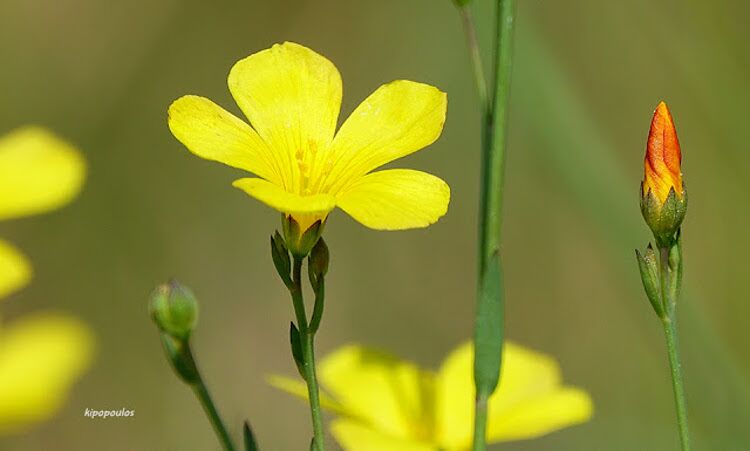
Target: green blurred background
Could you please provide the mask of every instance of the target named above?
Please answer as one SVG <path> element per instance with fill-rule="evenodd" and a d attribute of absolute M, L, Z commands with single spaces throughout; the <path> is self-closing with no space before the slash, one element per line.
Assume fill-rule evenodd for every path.
<path fill-rule="evenodd" d="M 292 307 L 269 259 L 268 236 L 278 225 L 278 215 L 229 185 L 241 172 L 194 158 L 168 133 L 165 108 L 177 97 L 190 93 L 203 95 L 239 114 L 224 81 L 234 61 L 279 41 L 295 40 L 334 60 L 345 80 L 342 119 L 379 84 L 403 77 L 433 84 L 449 93 L 448 119 L 441 139 L 429 149 L 398 162 L 398 166 L 424 169 L 442 176 L 453 187 L 449 215 L 428 230 L 386 233 L 370 231 L 339 211 L 331 216 L 326 235 L 332 254 L 327 311 L 318 340 L 319 355 L 351 341 L 375 345 L 434 369 L 448 351 L 471 335 L 474 296 L 480 117 L 459 18 L 450 0 L 313 1 L 43 0 L 3 0 L 0 4 L 0 132 L 28 122 L 49 126 L 84 149 L 91 170 L 83 195 L 70 207 L 53 214 L 1 224 L 0 232 L 32 257 L 37 275 L 32 285 L 2 305 L 5 319 L 49 308 L 75 313 L 91 324 L 99 340 L 96 360 L 58 416 L 25 435 L 0 439 L 0 449 L 217 450 L 212 432 L 191 392 L 172 375 L 146 311 L 148 294 L 157 283 L 174 275 L 193 287 L 203 305 L 195 341 L 199 362 L 222 411 L 237 436 L 242 420 L 249 417 L 265 450 L 306 450 L 310 434 L 305 405 L 265 385 L 264 374 L 295 374 L 286 339 Z M 678 447 L 671 390 L 660 327 L 642 291 L 633 252 L 651 237 L 638 210 L 638 187 L 650 114 L 660 99 L 669 102 L 680 135 L 691 205 L 685 225 L 686 289 L 679 309 L 689 406 L 696 449 L 741 450 L 750 446 L 750 360 L 747 295 L 750 170 L 747 81 L 750 77 L 750 4 L 737 0 L 519 1 L 504 228 L 508 337 L 558 358 L 567 382 L 588 389 L 596 402 L 593 421 L 537 440 L 507 444 L 496 449 L 531 450 L 669 450 Z M 473 1 L 484 47 L 489 48 L 493 1 Z M 94 420 L 82 416 L 85 409 L 135 409 L 135 418 Z"/>

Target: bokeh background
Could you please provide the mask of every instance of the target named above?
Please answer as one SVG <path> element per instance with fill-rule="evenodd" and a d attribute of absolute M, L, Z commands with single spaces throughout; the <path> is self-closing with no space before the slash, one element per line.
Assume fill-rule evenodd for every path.
<path fill-rule="evenodd" d="M 75 313 L 91 325 L 99 339 L 97 359 L 57 418 L 21 436 L 0 438 L 0 449 L 217 450 L 215 439 L 193 395 L 172 375 L 146 311 L 148 294 L 157 283 L 174 275 L 193 287 L 203 305 L 195 341 L 199 362 L 221 409 L 237 436 L 243 419 L 250 418 L 265 450 L 306 450 L 309 438 L 308 412 L 304 404 L 265 385 L 268 373 L 295 374 L 286 340 L 292 305 L 269 260 L 268 237 L 278 225 L 278 215 L 229 185 L 240 172 L 194 158 L 168 132 L 165 109 L 174 98 L 190 93 L 205 95 L 239 115 L 224 82 L 234 61 L 281 40 L 296 40 L 330 57 L 345 80 L 342 119 L 379 84 L 403 77 L 431 83 L 450 93 L 448 119 L 442 138 L 429 149 L 402 160 L 397 165 L 428 170 L 450 182 L 453 196 L 448 216 L 427 230 L 389 233 L 370 231 L 338 211 L 331 216 L 325 235 L 332 251 L 327 311 L 318 340 L 319 356 L 348 341 L 374 345 L 435 369 L 448 351 L 471 335 L 474 296 L 480 117 L 458 15 L 450 0 L 306 1 L 52 0 L 3 0 L 0 4 L 0 131 L 27 123 L 45 124 L 81 147 L 91 170 L 83 195 L 69 207 L 53 214 L 1 224 L 0 232 L 31 256 L 37 273 L 33 284 L 2 305 L 5 321 L 34 310 L 53 309 Z M 627 2 L 519 0 L 504 229 L 508 337 L 558 358 L 567 382 L 588 389 L 596 402 L 593 421 L 540 439 L 495 447 L 516 450 L 676 450 L 677 434 L 661 329 L 641 289 L 633 251 L 651 237 L 639 214 L 638 193 L 646 135 L 653 107 L 663 98 L 671 105 L 681 139 L 691 207 L 685 224 L 686 288 L 679 310 L 689 407 L 696 449 L 741 450 L 750 446 L 750 339 L 748 293 L 750 162 L 747 110 L 750 100 L 750 4 L 739 0 L 632 0 Z M 484 47 L 489 48 L 493 1 L 473 1 Z M 94 420 L 82 416 L 85 408 L 136 410 L 134 418 Z"/>

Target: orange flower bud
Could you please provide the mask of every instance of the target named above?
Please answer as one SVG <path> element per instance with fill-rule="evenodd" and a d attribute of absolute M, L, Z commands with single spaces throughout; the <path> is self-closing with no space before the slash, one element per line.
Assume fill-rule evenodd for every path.
<path fill-rule="evenodd" d="M 645 198 L 650 191 L 656 197 L 660 204 L 664 204 L 669 196 L 670 190 L 674 188 L 676 196 L 681 199 L 684 193 L 683 189 L 681 167 L 681 152 L 678 138 L 672 117 L 666 104 L 662 100 L 655 110 L 651 124 L 647 144 L 647 150 L 644 163 L 645 168 L 642 193 Z"/>
<path fill-rule="evenodd" d="M 683 184 L 681 169 L 681 151 L 672 117 L 665 103 L 661 102 L 654 113 L 647 142 L 647 150 L 644 164 L 645 168 L 643 180 L 641 186 L 641 208 L 644 218 L 654 234 L 659 248 L 669 248 L 675 241 L 680 226 L 685 216 L 687 205 L 687 193 Z"/>

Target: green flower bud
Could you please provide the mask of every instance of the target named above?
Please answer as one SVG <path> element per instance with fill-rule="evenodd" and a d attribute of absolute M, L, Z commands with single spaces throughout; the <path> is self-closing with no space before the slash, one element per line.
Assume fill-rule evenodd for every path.
<path fill-rule="evenodd" d="M 325 222 L 321 220 L 316 221 L 304 231 L 301 232 L 299 224 L 291 215 L 282 215 L 282 228 L 285 242 L 288 249 L 296 258 L 303 258 L 307 256 L 318 241 L 322 234 Z"/>
<path fill-rule="evenodd" d="M 664 203 L 660 202 L 657 197 L 651 190 L 647 193 L 641 195 L 641 211 L 646 222 L 653 233 L 659 248 L 670 248 L 676 241 L 676 235 L 685 217 L 687 206 L 687 191 L 683 186 L 683 193 L 678 196 L 673 188 L 669 191 L 669 195 Z"/>
<path fill-rule="evenodd" d="M 659 317 L 664 317 L 664 310 L 662 302 L 660 274 L 658 257 L 650 243 L 649 243 L 644 254 L 641 254 L 636 248 L 636 255 L 645 292 L 652 306 Z"/>
<path fill-rule="evenodd" d="M 186 341 L 191 334 L 197 322 L 198 310 L 198 302 L 190 289 L 173 280 L 168 283 L 160 285 L 152 294 L 150 305 L 150 313 L 153 320 L 161 331 L 178 340 Z"/>

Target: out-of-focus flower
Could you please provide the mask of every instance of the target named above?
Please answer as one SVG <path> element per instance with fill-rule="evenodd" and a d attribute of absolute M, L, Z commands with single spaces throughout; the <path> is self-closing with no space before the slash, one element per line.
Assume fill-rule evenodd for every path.
<path fill-rule="evenodd" d="M 647 148 L 644 164 L 644 178 L 641 185 L 641 208 L 644 218 L 656 237 L 657 243 L 660 247 L 668 246 L 683 221 L 687 207 L 687 194 L 682 180 L 681 163 L 682 158 L 680 146 L 673 119 L 665 102 L 660 102 L 654 113 L 647 142 Z"/>
<path fill-rule="evenodd" d="M 89 365 L 93 349 L 93 339 L 88 327 L 75 318 L 60 314 L 30 314 L 0 329 L 0 434 L 21 432 L 31 424 L 48 419 L 58 410 L 66 398 L 71 385 Z M 46 130 L 36 127 L 24 127 L 0 138 L 0 220 L 8 219 L 40 213 L 58 208 L 71 200 L 80 191 L 85 175 L 85 162 L 78 151 Z M 0 299 L 20 289 L 29 282 L 32 273 L 30 262 L 10 244 L 0 240 Z"/>
<path fill-rule="evenodd" d="M 0 138 L 0 220 L 12 219 L 53 210 L 67 203 L 79 192 L 84 180 L 85 172 L 85 164 L 79 152 L 70 145 L 42 128 L 30 126 L 18 129 Z M 0 240 L 0 298 L 3 298 L 27 284 L 31 277 L 31 267 L 25 257 L 9 244 Z"/>
<path fill-rule="evenodd" d="M 319 367 L 320 381 L 330 395 L 323 393 L 322 406 L 338 414 L 331 427 L 334 436 L 344 449 L 360 451 L 407 451 L 466 450 L 471 448 L 473 425 L 474 385 L 472 381 L 473 347 L 469 342 L 461 346 L 450 354 L 437 373 L 422 369 L 411 363 L 386 354 L 355 345 L 346 346 L 323 359 Z M 553 358 L 506 341 L 500 386 L 489 400 L 488 443 L 535 438 L 559 429 L 587 421 L 592 415 L 593 407 L 589 394 L 579 389 L 563 385 L 559 367 Z M 276 387 L 301 397 L 307 394 L 304 382 L 274 375 L 269 381 Z"/>
<path fill-rule="evenodd" d="M 252 126 L 202 96 L 183 96 L 169 107 L 169 126 L 174 136 L 196 155 L 254 173 L 259 178 L 244 178 L 233 182 L 235 186 L 294 220 L 300 236 L 315 224 L 321 225 L 337 205 L 362 224 L 374 229 L 390 230 L 427 227 L 446 213 L 450 195 L 448 184 L 435 176 L 415 170 L 393 169 L 370 172 L 383 165 L 430 145 L 440 136 L 445 119 L 447 101 L 446 94 L 429 85 L 402 80 L 383 85 L 360 104 L 336 133 L 342 94 L 342 84 L 339 72 L 328 59 L 301 45 L 285 42 L 254 54 L 236 63 L 229 73 L 228 83 L 230 91 Z M 287 237 L 287 244 L 291 251 L 295 243 Z"/>
<path fill-rule="evenodd" d="M 0 434 L 20 432 L 32 424 L 49 419 L 58 411 L 65 401 L 71 386 L 90 365 L 94 339 L 87 326 L 76 318 L 61 314 L 35 314 L 27 315 L 0 330 Z"/>

